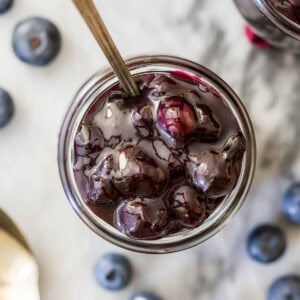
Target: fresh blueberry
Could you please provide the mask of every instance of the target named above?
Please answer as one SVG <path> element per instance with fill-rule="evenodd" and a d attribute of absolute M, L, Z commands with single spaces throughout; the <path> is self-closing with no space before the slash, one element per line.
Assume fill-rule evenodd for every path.
<path fill-rule="evenodd" d="M 94 267 L 94 275 L 97 282 L 100 286 L 106 289 L 111 290 L 120 290 L 126 287 L 131 279 L 132 275 L 132 268 L 130 263 L 128 259 L 122 255 L 118 254 L 106 254 L 97 261 Z"/>
<path fill-rule="evenodd" d="M 129 299 L 132 300 L 163 300 L 160 297 L 150 292 L 139 292 L 135 294 Z"/>
<path fill-rule="evenodd" d="M 283 210 L 284 212 L 291 221 L 295 223 L 300 225 L 300 183 L 296 183 L 291 186 L 290 187 L 285 194 L 283 200 Z"/>
<path fill-rule="evenodd" d="M 268 300 L 299 300 L 300 298 L 300 277 L 296 275 L 289 275 L 280 278 L 273 283 L 268 292 Z"/>
<path fill-rule="evenodd" d="M 4 14 L 6 12 L 11 8 L 13 4 L 13 0 L 0 0 L 0 14 Z"/>
<path fill-rule="evenodd" d="M 0 128 L 5 126 L 11 119 L 14 113 L 14 106 L 13 101 L 10 95 L 4 90 L 0 88 Z"/>
<path fill-rule="evenodd" d="M 255 260 L 262 263 L 270 263 L 275 261 L 282 256 L 286 248 L 286 240 L 284 235 L 281 229 L 273 225 L 265 224 L 259 226 L 253 230 L 250 234 L 248 238 L 247 245 L 247 249 L 250 256 Z"/>
<path fill-rule="evenodd" d="M 14 31 L 13 36 L 13 48 L 16 56 L 24 62 L 32 65 L 39 66 L 43 66 L 49 64 L 57 55 L 60 49 L 61 45 L 61 37 L 60 33 L 58 29 L 53 23 L 46 19 L 38 17 L 33 17 L 24 20 L 17 24 Z"/>

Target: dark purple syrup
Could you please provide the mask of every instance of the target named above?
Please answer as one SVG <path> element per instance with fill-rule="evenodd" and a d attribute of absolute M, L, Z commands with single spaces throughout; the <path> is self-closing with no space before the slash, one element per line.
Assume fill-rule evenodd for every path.
<path fill-rule="evenodd" d="M 176 232 L 200 226 L 234 188 L 240 175 L 241 164 L 245 150 L 245 141 L 235 117 L 223 100 L 221 94 L 213 87 L 200 78 L 179 71 L 170 73 L 151 73 L 135 77 L 141 92 L 140 97 L 132 98 L 126 96 L 119 84 L 115 85 L 95 101 L 83 119 L 74 142 L 74 172 L 81 195 L 91 210 L 98 216 L 130 237 L 137 239 L 157 239 Z"/>
<path fill-rule="evenodd" d="M 275 10 L 287 18 L 291 21 L 300 25 L 300 1 L 298 0 L 268 0 L 269 2 Z"/>

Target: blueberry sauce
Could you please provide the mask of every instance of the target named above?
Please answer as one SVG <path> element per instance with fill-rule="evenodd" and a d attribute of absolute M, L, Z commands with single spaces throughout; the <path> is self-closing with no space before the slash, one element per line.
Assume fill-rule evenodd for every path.
<path fill-rule="evenodd" d="M 224 101 L 221 93 L 205 80 L 179 71 L 168 73 L 149 73 L 136 76 L 135 79 L 141 92 L 139 97 L 131 98 L 126 95 L 119 84 L 114 85 L 97 99 L 86 113 L 78 129 L 74 144 L 74 174 L 81 195 L 90 209 L 99 217 L 133 239 L 151 240 L 200 226 L 218 206 L 233 190 L 239 178 L 246 145 L 245 140 L 234 114 Z"/>

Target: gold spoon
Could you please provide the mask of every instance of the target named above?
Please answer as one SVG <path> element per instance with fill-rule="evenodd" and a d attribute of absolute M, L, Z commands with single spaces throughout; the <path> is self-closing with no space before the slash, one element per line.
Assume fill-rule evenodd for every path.
<path fill-rule="evenodd" d="M 135 97 L 139 95 L 139 90 L 128 69 L 125 63 L 112 39 L 97 9 L 93 1 L 94 0 L 73 0 L 73 1 L 98 43 L 108 60 L 115 73 L 119 79 L 126 93 L 130 96 Z"/>
<path fill-rule="evenodd" d="M 26 241 L 25 237 L 23 235 L 16 225 L 8 215 L 0 208 L 0 228 L 2 229 L 14 238 L 29 251 L 31 252 L 31 251 L 27 242 Z"/>
<path fill-rule="evenodd" d="M 27 243 L 25 238 L 14 222 L 11 219 L 1 208 L 0 210 L 0 245 L 1 243 L 0 252 L 0 300 L 21 300 L 25 299 L 36 300 L 40 300 L 40 296 L 38 282 L 39 273 L 38 272 L 38 266 L 35 258 Z"/>

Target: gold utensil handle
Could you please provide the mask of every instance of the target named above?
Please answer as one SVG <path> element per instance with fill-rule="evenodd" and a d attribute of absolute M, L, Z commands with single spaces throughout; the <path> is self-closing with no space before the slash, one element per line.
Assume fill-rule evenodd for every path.
<path fill-rule="evenodd" d="M 135 97 L 139 95 L 139 91 L 137 86 L 130 73 L 125 63 L 111 37 L 96 7 L 93 0 L 73 0 L 74 3 L 84 19 L 90 30 L 93 34 L 99 45 L 110 63 L 121 83 L 127 94 L 131 96 Z"/>
<path fill-rule="evenodd" d="M 25 238 L 14 222 L 12 220 L 1 208 L 0 210 L 0 228 L 2 229 L 14 238 L 19 242 L 28 250 L 31 252 L 31 250 L 28 244 L 27 243 Z"/>

